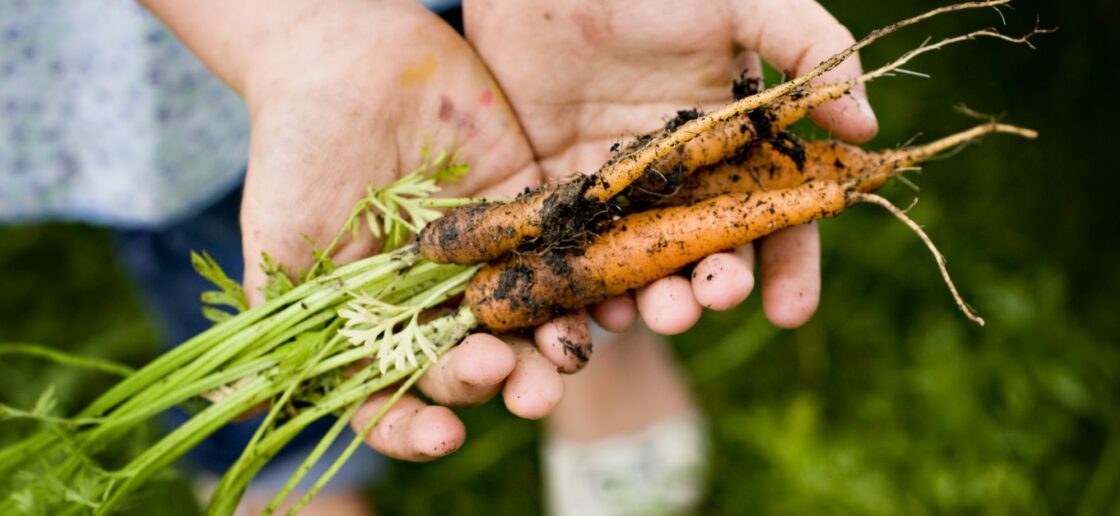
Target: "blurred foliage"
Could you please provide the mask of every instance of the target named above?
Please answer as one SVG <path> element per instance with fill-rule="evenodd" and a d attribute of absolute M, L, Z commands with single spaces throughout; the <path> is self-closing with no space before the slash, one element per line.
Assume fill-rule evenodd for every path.
<path fill-rule="evenodd" d="M 153 324 L 141 307 L 131 285 L 116 263 L 108 233 L 104 230 L 72 225 L 51 224 L 42 226 L 0 229 L 0 342 L 38 343 L 69 350 L 78 355 L 102 358 L 140 367 L 157 354 L 156 332 Z M 13 355 L 4 355 L 0 360 L 0 403 L 29 409 L 43 393 L 53 386 L 59 404 L 56 414 L 74 414 L 117 381 L 115 376 Z M 128 504 L 125 514 L 150 514 L 154 506 L 162 514 L 196 514 L 188 485 L 179 472 L 169 472 L 158 477 L 150 490 Z M 135 456 L 159 436 L 160 427 L 154 422 L 97 454 L 103 464 L 121 466 L 123 458 Z M 5 421 L 0 426 L 0 447 L 34 430 L 34 423 L 27 421 Z M 169 498 L 187 502 L 163 506 Z"/>
<path fill-rule="evenodd" d="M 919 194 L 897 183 L 883 193 L 905 206 L 916 194 L 921 200 L 911 214 L 941 247 L 963 294 L 989 322 L 979 329 L 957 313 L 927 251 L 913 234 L 878 207 L 857 207 L 838 220 L 822 222 L 824 291 L 821 308 L 810 325 L 795 331 L 777 331 L 762 318 L 757 298 L 733 312 L 706 315 L 705 323 L 673 343 L 711 421 L 714 446 L 705 514 L 938 514 L 1114 514 L 1120 512 L 1120 318 L 1116 314 L 1120 275 L 1117 231 L 1107 210 L 1119 186 L 1107 149 L 1117 105 L 1106 90 L 1120 83 L 1114 57 L 1120 38 L 1106 23 L 1120 18 L 1120 6 L 1108 0 L 1075 2 L 1018 1 L 1005 29 L 1011 33 L 1028 31 L 1036 14 L 1062 31 L 1037 40 L 1038 51 L 982 40 L 921 58 L 909 67 L 933 76 L 884 78 L 869 88 L 883 128 L 871 147 L 891 147 L 918 135 L 921 142 L 974 124 L 951 108 L 959 103 L 1041 131 L 1035 143 L 995 135 L 947 160 L 931 163 L 911 178 L 922 187 Z M 112 259 L 107 232 L 84 227 L 49 225 L 0 229 L 0 340 L 31 340 L 138 365 L 153 353 L 155 334 Z M 461 452 L 433 464 L 400 464 L 371 492 L 385 514 L 417 514 L 529 514 L 540 511 L 539 426 L 513 418 L 494 404 L 461 411 L 472 436 Z M 0 401 L 28 407 L 48 384 L 55 384 L 67 409 L 74 409 L 107 385 L 108 378 L 6 356 L 0 366 Z M 891 37 L 861 54 L 870 67 L 917 45 L 922 39 L 1000 23 L 995 12 L 974 12 L 938 20 Z M 834 0 L 824 4 L 857 35 L 934 5 L 930 2 Z M 180 483 L 170 482 L 153 499 L 189 495 Z M 22 429 L 4 425 L 0 439 L 10 439 Z"/>

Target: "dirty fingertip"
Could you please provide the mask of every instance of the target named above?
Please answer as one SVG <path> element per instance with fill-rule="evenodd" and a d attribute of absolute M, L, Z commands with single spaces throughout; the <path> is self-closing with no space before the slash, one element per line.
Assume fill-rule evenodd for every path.
<path fill-rule="evenodd" d="M 564 373 L 573 373 L 583 368 L 590 359 L 592 348 L 591 336 L 588 318 L 585 311 L 581 310 L 575 313 L 560 316 L 542 325 L 535 330 L 534 339 L 542 354 Z"/>
<path fill-rule="evenodd" d="M 477 387 L 482 387 L 496 385 L 507 377 L 516 365 L 516 356 L 506 343 L 497 337 L 484 333 L 477 333 L 466 337 L 462 343 L 452 351 L 456 353 L 452 367 L 455 378 L 462 383 Z"/>
<path fill-rule="evenodd" d="M 442 406 L 429 406 L 423 408 L 409 419 L 408 430 L 411 434 L 411 445 L 419 460 L 432 459 L 445 456 L 459 449 L 465 441 L 466 431 L 464 424 L 450 409 Z"/>
<path fill-rule="evenodd" d="M 730 253 L 718 253 L 701 260 L 693 270 L 691 281 L 693 292 L 698 303 L 703 307 L 719 311 L 728 310 L 737 306 L 747 298 L 754 286 L 754 276 L 751 264 L 741 256 Z"/>

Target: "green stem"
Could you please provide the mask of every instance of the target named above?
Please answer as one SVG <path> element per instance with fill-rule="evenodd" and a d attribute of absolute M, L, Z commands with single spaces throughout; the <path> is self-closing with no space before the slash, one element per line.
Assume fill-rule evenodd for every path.
<path fill-rule="evenodd" d="M 266 516 L 273 514 L 277 508 L 306 476 L 322 456 L 337 439 L 342 430 L 346 428 L 357 412 L 362 407 L 362 403 L 355 403 L 338 418 L 316 446 L 301 463 L 295 472 L 286 482 L 262 513 Z"/>
<path fill-rule="evenodd" d="M 253 450 L 247 450 L 243 456 L 253 461 L 238 469 L 241 473 L 235 477 L 227 475 L 223 478 L 206 511 L 211 514 L 231 514 L 235 509 L 243 491 L 254 473 L 259 469 L 286 444 L 308 425 L 327 415 L 361 401 L 412 374 L 427 361 L 423 359 L 418 366 L 392 371 L 380 376 L 376 364 L 371 364 L 353 375 L 313 406 L 305 408 L 289 420 L 266 435 Z M 442 343 L 441 350 L 446 349 L 458 342 L 472 329 L 477 326 L 477 321 L 468 307 L 462 306 L 454 313 L 430 321 L 422 327 L 430 341 Z"/>
<path fill-rule="evenodd" d="M 278 400 L 273 401 L 268 414 L 255 431 L 239 458 L 227 473 L 236 477 L 239 473 L 238 469 L 245 461 L 247 457 L 256 446 L 267 430 L 272 427 L 281 410 L 287 406 L 293 394 L 316 364 L 320 363 L 333 346 L 344 343 L 344 339 L 336 333 L 327 338 L 324 334 L 324 344 L 313 359 L 305 364 L 301 364 L 299 373 L 286 382 L 286 387 Z"/>
<path fill-rule="evenodd" d="M 0 403 L 0 421 L 16 419 L 23 419 L 39 421 L 56 425 L 69 429 L 73 429 L 80 426 L 98 424 L 105 420 L 101 418 L 70 418 L 50 416 L 20 409 Z"/>
<path fill-rule="evenodd" d="M 305 428 L 320 418 L 330 414 L 349 403 L 354 403 L 362 399 L 362 396 L 355 396 L 346 403 L 335 403 L 325 400 L 304 409 L 280 426 L 268 433 L 254 448 L 245 450 L 238 462 L 244 462 L 230 469 L 234 474 L 224 476 L 217 489 L 213 494 L 207 512 L 211 514 L 232 514 L 236 508 L 243 492 L 254 475 L 281 449 Z M 373 368 L 367 367 L 341 384 L 335 390 L 350 393 L 360 389 L 374 372 Z"/>
<path fill-rule="evenodd" d="M 107 433 L 111 431 L 121 432 L 127 431 L 129 427 L 140 423 L 149 418 L 182 402 L 215 390 L 232 382 L 261 372 L 277 364 L 277 360 L 271 357 L 265 357 L 255 361 L 220 371 L 173 391 L 161 401 L 140 407 L 132 411 L 114 411 L 112 415 L 113 419 L 102 426 L 96 431 Z M 106 435 L 99 434 L 84 436 L 87 442 L 107 439 Z"/>
<path fill-rule="evenodd" d="M 85 417 L 99 415 L 139 392 L 146 391 L 154 384 L 160 381 L 189 362 L 198 358 L 211 349 L 220 345 L 224 348 L 234 337 L 247 338 L 285 322 L 269 316 L 285 307 L 299 302 L 313 293 L 330 288 L 332 283 L 349 278 L 377 265 L 397 258 L 397 252 L 363 259 L 339 268 L 330 275 L 310 281 L 293 289 L 285 294 L 253 309 L 240 313 L 222 324 L 216 325 L 164 354 L 143 368 L 116 385 L 88 406 L 78 416 Z"/>
<path fill-rule="evenodd" d="M 412 386 L 424 375 L 434 362 L 429 360 L 420 365 L 386 402 L 380 407 L 373 417 L 369 420 L 360 433 L 356 434 L 348 446 L 308 491 L 288 512 L 289 516 L 293 516 L 309 503 L 311 499 L 328 483 L 354 453 L 359 445 L 363 443 L 374 427 Z M 279 501 L 275 498 L 268 508 L 272 509 Z M 445 351 L 451 346 L 444 346 L 441 351 Z"/>
<path fill-rule="evenodd" d="M 299 336 L 321 330 L 338 319 L 338 309 L 355 292 L 376 292 L 382 300 L 404 306 L 428 309 L 462 292 L 477 267 L 431 264 L 412 245 L 394 252 L 355 262 L 297 287 L 279 297 L 209 329 L 124 379 L 78 414 L 74 420 L 58 420 L 72 432 L 74 422 L 100 423 L 66 438 L 44 431 L 0 452 L 0 472 L 8 471 L 68 443 L 75 451 L 48 468 L 58 478 L 68 482 L 87 469 L 80 458 L 167 408 L 240 379 L 251 379 L 244 385 L 234 387 L 229 395 L 198 413 L 118 471 L 101 474 L 103 504 L 96 509 L 99 515 L 110 511 L 127 495 L 209 435 L 255 406 L 271 401 L 274 408 L 240 461 L 223 480 L 212 508 L 235 508 L 242 491 L 256 471 L 306 426 L 324 416 L 358 404 L 368 396 L 423 369 L 433 357 L 384 375 L 373 365 L 348 378 L 277 428 L 271 428 L 280 412 L 310 379 L 335 374 L 347 365 L 367 357 L 363 349 L 350 347 L 337 335 L 325 344 L 309 363 L 298 357 L 309 351 Z M 421 333 L 445 351 L 477 324 L 469 308 L 461 307 L 455 314 L 441 317 L 421 326 Z M 319 459 L 309 457 L 309 465 Z"/>
<path fill-rule="evenodd" d="M 159 412 L 151 407 L 169 407 L 182 402 L 198 393 L 183 392 L 182 385 L 194 383 L 197 378 L 211 374 L 234 357 L 246 353 L 250 353 L 263 343 L 266 348 L 278 346 L 290 338 L 288 329 L 308 319 L 317 320 L 313 315 L 339 301 L 350 287 L 357 288 L 372 280 L 408 266 L 417 259 L 415 253 L 405 252 L 369 258 L 369 262 L 376 265 L 371 270 L 353 269 L 323 277 L 312 282 L 319 286 L 321 290 L 311 291 L 298 302 L 291 303 L 263 321 L 233 336 L 223 346 L 213 346 L 189 363 L 179 365 L 178 369 L 122 403 L 114 412 L 126 413 L 137 410 L 147 413 Z M 98 428 L 84 441 L 92 445 L 105 435 L 114 435 L 108 429 L 122 429 L 123 423 L 111 425 L 106 429 Z M 139 422 L 140 418 L 125 418 L 128 423 Z M 150 373 L 147 367 L 137 375 Z M 190 346 L 193 339 L 182 346 Z"/>
<path fill-rule="evenodd" d="M 106 514 L 130 492 L 159 471 L 176 460 L 196 444 L 253 407 L 270 398 L 276 392 L 275 383 L 262 378 L 257 378 L 233 393 L 221 403 L 212 405 L 177 428 L 112 476 L 122 479 L 122 483 L 115 485 L 95 514 Z"/>
<path fill-rule="evenodd" d="M 231 364 L 235 365 L 239 363 L 254 360 L 303 333 L 316 330 L 331 321 L 336 315 L 333 309 L 326 309 L 308 318 L 279 335 L 271 338 L 263 344 L 252 348 L 246 354 L 231 359 Z"/>
<path fill-rule="evenodd" d="M 136 371 L 132 368 L 109 360 L 74 355 L 51 347 L 32 343 L 0 343 L 0 356 L 9 354 L 30 356 L 49 360 L 57 363 L 126 377 Z"/>

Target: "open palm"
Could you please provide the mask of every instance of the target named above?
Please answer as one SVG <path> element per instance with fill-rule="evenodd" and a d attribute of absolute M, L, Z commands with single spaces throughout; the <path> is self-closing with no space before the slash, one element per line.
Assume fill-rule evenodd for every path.
<path fill-rule="evenodd" d="M 473 167 L 461 182 L 448 186 L 444 193 L 453 196 L 507 196 L 539 183 L 542 177 L 521 129 L 492 78 L 468 44 L 451 27 L 417 3 L 403 3 L 361 4 L 352 12 L 324 8 L 325 18 L 304 18 L 277 43 L 260 42 L 254 68 L 241 80 L 229 80 L 241 89 L 250 108 L 252 124 L 249 163 L 241 214 L 244 241 L 246 290 L 257 303 L 265 277 L 257 267 L 262 251 L 293 270 L 311 264 L 311 240 L 321 250 L 331 241 L 368 185 L 385 185 L 422 164 L 422 148 L 459 150 L 458 159 Z M 526 340 L 509 339 L 513 345 L 486 334 L 474 334 L 444 356 L 418 384 L 437 403 L 454 405 L 478 403 L 501 391 L 511 412 L 524 417 L 541 418 L 558 403 L 564 389 L 556 368 L 569 369 L 566 358 L 548 352 L 561 346 L 545 344 L 543 355 Z M 370 445 L 393 457 L 427 461 L 455 450 L 466 436 L 462 423 L 444 406 L 428 406 L 416 396 L 407 395 L 396 404 L 369 436 Z M 342 242 L 334 256 L 337 261 L 350 261 L 376 252 L 378 243 L 369 236 Z M 352 423 L 360 429 L 391 393 L 375 396 L 357 415 Z"/>

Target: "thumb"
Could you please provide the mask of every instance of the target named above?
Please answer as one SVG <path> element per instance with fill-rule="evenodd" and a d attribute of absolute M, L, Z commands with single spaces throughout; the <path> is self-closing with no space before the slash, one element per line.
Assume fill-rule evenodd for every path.
<path fill-rule="evenodd" d="M 289 191 L 285 188 L 272 187 L 261 180 L 247 179 L 243 195 L 241 216 L 242 244 L 244 263 L 243 287 L 250 306 L 257 306 L 265 301 L 264 291 L 269 279 L 262 266 L 265 254 L 286 271 L 293 281 L 299 276 L 300 271 L 311 266 L 313 249 L 321 249 L 329 244 L 330 237 L 316 230 L 298 196 L 288 195 Z"/>
<path fill-rule="evenodd" d="M 851 33 L 814 0 L 791 0 L 783 3 L 766 0 L 750 0 L 735 3 L 736 37 L 743 46 L 757 52 L 777 69 L 803 75 L 823 61 L 854 43 Z M 861 85 L 852 90 L 851 94 L 817 108 L 810 115 L 816 124 L 846 140 L 856 143 L 866 142 L 876 135 L 878 128 L 877 119 L 868 101 L 865 88 Z M 827 83 L 857 77 L 863 72 L 858 55 L 853 55 L 834 69 L 818 78 L 814 83 Z"/>

